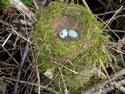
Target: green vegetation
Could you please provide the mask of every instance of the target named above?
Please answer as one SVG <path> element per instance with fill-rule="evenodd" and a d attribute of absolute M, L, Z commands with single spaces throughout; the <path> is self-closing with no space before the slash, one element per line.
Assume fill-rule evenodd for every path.
<path fill-rule="evenodd" d="M 33 2 L 33 0 L 20 0 L 27 6 L 31 6 Z"/>
<path fill-rule="evenodd" d="M 1 5 L 6 8 L 9 7 L 10 3 L 9 5 L 9 0 L 0 0 L 0 5 Z M 20 0 L 27 6 L 33 5 L 32 4 L 32 2 L 34 1 L 30 0 Z"/>
<path fill-rule="evenodd" d="M 56 2 L 52 2 L 54 3 L 50 3 L 47 7 L 45 7 L 41 13 L 41 17 L 38 20 L 38 22 L 36 26 L 36 30 L 34 34 L 32 34 L 32 41 L 35 45 L 37 48 L 36 55 L 38 56 L 38 60 L 39 64 L 41 64 L 40 68 L 42 71 L 46 71 L 47 69 L 54 68 L 55 72 L 54 70 L 55 76 L 59 71 L 59 65 L 63 66 L 61 72 L 63 73 L 65 82 L 71 94 L 77 94 L 81 87 L 82 89 L 86 89 L 90 86 L 97 81 L 98 78 L 97 75 L 92 75 L 93 64 L 94 64 L 104 69 L 104 65 L 108 62 L 109 57 L 106 48 L 108 41 L 108 36 L 106 36 L 102 34 L 103 30 L 103 27 L 101 23 L 97 21 L 96 17 L 91 13 L 84 7 L 79 5 L 62 3 Z M 74 29 L 77 30 L 79 34 L 79 38 L 75 39 L 61 39 L 58 35 L 58 33 L 64 28 Z M 57 86 L 60 80 L 60 75 L 55 83 L 56 87 Z M 79 73 L 77 74 L 75 73 L 70 70 L 72 70 Z M 96 77 L 93 81 L 92 77 Z"/>
<path fill-rule="evenodd" d="M 8 7 L 9 5 L 9 1 L 7 0 L 2 0 L 0 1 L 0 5 L 2 5 L 4 7 Z"/>

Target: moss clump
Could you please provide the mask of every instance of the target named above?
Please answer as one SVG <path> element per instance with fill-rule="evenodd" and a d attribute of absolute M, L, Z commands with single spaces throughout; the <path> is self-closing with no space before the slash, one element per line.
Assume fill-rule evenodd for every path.
<path fill-rule="evenodd" d="M 7 8 L 9 5 L 9 1 L 7 0 L 0 0 L 0 5 L 3 7 Z"/>
<path fill-rule="evenodd" d="M 36 26 L 36 32 L 32 35 L 32 39 L 33 43 L 37 46 L 37 50 L 39 50 L 35 52 L 40 55 L 38 57 L 38 61 L 41 65 L 40 68 L 44 71 L 45 71 L 50 68 L 54 68 L 55 70 L 55 74 L 59 71 L 58 68 L 60 65 L 66 66 L 62 68 L 62 70 L 64 77 L 65 82 L 70 91 L 71 92 L 75 92 L 70 94 L 76 94 L 77 90 L 81 88 L 85 88 L 88 86 L 83 86 L 87 84 L 89 86 L 95 81 L 90 81 L 91 76 L 93 76 L 92 74 L 92 70 L 93 64 L 100 66 L 106 63 L 108 59 L 106 48 L 108 41 L 108 37 L 102 34 L 103 28 L 101 23 L 97 21 L 96 17 L 92 14 L 84 7 L 79 5 L 62 3 L 56 2 L 52 2 L 46 7 L 45 7 L 41 13 L 41 17 L 38 20 L 38 22 Z M 75 39 L 65 38 L 67 39 L 61 39 L 59 36 L 59 32 L 65 28 L 72 29 L 76 30 L 79 34 L 79 37 Z M 78 74 L 75 73 L 70 70 L 72 70 L 78 72 Z"/>

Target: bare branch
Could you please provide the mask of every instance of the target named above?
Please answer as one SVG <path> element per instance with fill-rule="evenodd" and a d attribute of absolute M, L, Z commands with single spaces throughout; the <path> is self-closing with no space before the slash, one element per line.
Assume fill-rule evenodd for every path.
<path fill-rule="evenodd" d="M 28 9 L 28 7 L 23 4 L 21 0 L 9 0 L 10 4 L 14 6 L 14 7 L 25 15 L 33 22 L 37 21 L 36 20 L 35 15 L 32 11 Z"/>
<path fill-rule="evenodd" d="M 82 91 L 81 94 L 98 94 L 98 93 L 101 89 L 101 92 L 105 92 L 104 91 L 106 86 L 110 84 L 112 83 L 110 82 L 112 82 L 119 78 L 120 76 L 125 75 L 125 69 L 122 69 L 122 70 L 113 75 L 112 75 L 110 79 L 100 83 L 95 86 L 91 88 L 86 91 Z M 105 93 L 101 93 L 103 94 Z"/>

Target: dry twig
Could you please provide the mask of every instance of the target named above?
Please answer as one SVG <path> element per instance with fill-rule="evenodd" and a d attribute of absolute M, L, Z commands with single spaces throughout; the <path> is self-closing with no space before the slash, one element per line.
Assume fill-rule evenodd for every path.
<path fill-rule="evenodd" d="M 29 43 L 27 43 L 24 50 L 20 63 L 17 75 L 17 81 L 15 85 L 14 92 L 14 94 L 17 94 L 18 86 L 19 83 L 17 82 L 20 80 L 22 67 L 23 67 L 25 60 L 29 51 Z"/>
<path fill-rule="evenodd" d="M 38 88 L 39 85 L 36 83 L 34 83 L 26 81 L 19 80 L 18 82 L 18 80 L 6 77 L 2 76 L 4 77 L 0 77 L 1 80 L 7 81 L 8 80 L 17 82 L 23 84 L 27 84 L 33 86 L 37 86 Z M 41 85 L 40 84 L 40 87 L 47 91 L 52 92 L 53 94 L 57 94 L 59 93 L 52 88 Z"/>
<path fill-rule="evenodd" d="M 36 21 L 35 14 L 31 11 L 28 9 L 28 7 L 23 4 L 21 0 L 9 0 L 10 4 L 14 6 L 14 7 L 25 15 L 34 23 Z"/>
<path fill-rule="evenodd" d="M 96 85 L 97 85 L 89 89 L 87 91 L 82 91 L 81 94 L 98 94 L 100 92 L 103 92 L 99 94 L 104 94 L 104 92 L 106 92 L 105 90 L 107 90 L 107 88 L 105 88 L 107 85 L 111 84 L 113 82 L 123 75 L 122 76 L 125 75 L 125 69 L 120 70 L 119 72 L 117 72 L 117 73 L 111 76 L 111 78 L 109 80 L 107 80 Z M 109 88 L 108 89 L 109 89 Z M 111 90 L 111 89 L 110 89 Z M 109 90 L 108 91 L 109 91 Z"/>

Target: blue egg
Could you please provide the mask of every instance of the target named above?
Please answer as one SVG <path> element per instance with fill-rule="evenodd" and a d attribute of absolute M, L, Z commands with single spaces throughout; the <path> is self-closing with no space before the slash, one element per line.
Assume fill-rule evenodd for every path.
<path fill-rule="evenodd" d="M 60 38 L 64 39 L 64 38 L 68 37 L 68 29 L 63 29 L 59 34 Z"/>
<path fill-rule="evenodd" d="M 78 36 L 78 32 L 72 29 L 71 28 L 68 32 L 69 39 L 70 38 L 78 38 L 79 34 Z"/>

